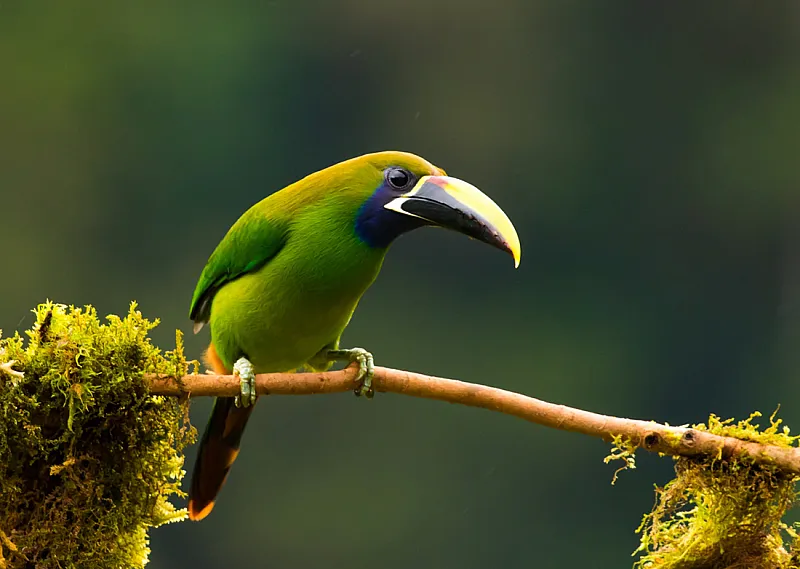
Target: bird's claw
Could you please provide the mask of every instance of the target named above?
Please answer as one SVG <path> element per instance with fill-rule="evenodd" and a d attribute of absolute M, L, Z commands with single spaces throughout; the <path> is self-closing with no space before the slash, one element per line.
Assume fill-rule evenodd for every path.
<path fill-rule="evenodd" d="M 235 403 L 236 407 L 248 407 L 254 404 L 257 399 L 255 381 L 255 373 L 253 365 L 250 361 L 243 357 L 234 363 L 233 374 L 240 377 L 240 395 L 235 396 Z"/>
<path fill-rule="evenodd" d="M 362 348 L 330 350 L 327 354 L 331 360 L 341 360 L 358 363 L 359 371 L 356 380 L 359 384 L 354 391 L 356 396 L 364 396 L 370 400 L 374 395 L 374 389 L 372 383 L 374 372 L 374 359 L 371 353 Z"/>

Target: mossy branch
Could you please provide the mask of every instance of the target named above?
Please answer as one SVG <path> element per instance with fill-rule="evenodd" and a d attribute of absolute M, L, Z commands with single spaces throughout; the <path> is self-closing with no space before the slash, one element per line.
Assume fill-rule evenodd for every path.
<path fill-rule="evenodd" d="M 152 528 L 187 518 L 186 510 L 173 504 L 169 499 L 184 496 L 181 487 L 185 446 L 194 442 L 196 430 L 188 422 L 188 401 L 177 398 L 151 395 L 143 378 L 145 372 L 181 376 L 189 372 L 179 332 L 174 350 L 163 352 L 151 343 L 148 332 L 158 324 L 144 318 L 133 303 L 125 317 L 110 315 L 101 323 L 93 307 L 77 308 L 48 302 L 37 307 L 35 325 L 23 335 L 0 338 L 0 512 L 0 569 L 88 567 L 99 569 L 142 568 L 149 558 L 148 531 Z"/>
<path fill-rule="evenodd" d="M 37 307 L 34 327 L 22 334 L 0 339 L 0 437 L 0 569 L 82 567 L 142 569 L 148 558 L 148 533 L 151 528 L 186 518 L 186 510 L 173 504 L 169 499 L 182 496 L 183 448 L 194 440 L 195 431 L 188 421 L 188 394 L 233 396 L 240 390 L 238 377 L 210 375 L 188 374 L 191 363 L 184 357 L 181 333 L 177 332 L 175 349 L 163 352 L 153 345 L 147 333 L 158 323 L 146 320 L 133 303 L 126 317 L 110 315 L 103 324 L 92 307 L 78 308 L 48 302 Z M 636 569 L 693 569 L 698 568 L 800 569 L 797 527 L 782 520 L 797 498 L 796 484 L 800 479 L 800 441 L 774 414 L 763 429 L 753 422 L 758 412 L 737 423 L 711 415 L 706 424 L 679 427 L 602 415 L 551 403 L 496 388 L 385 368 L 377 368 L 374 383 L 376 390 L 488 409 L 554 428 L 587 434 L 613 443 L 606 460 L 623 460 L 623 469 L 635 467 L 634 454 L 638 448 L 674 456 L 676 477 L 656 491 L 656 504 L 637 530 L 641 535 Z M 337 372 L 259 375 L 256 380 L 258 394 L 312 394 L 350 391 L 356 388 L 356 370 L 353 366 Z"/>
<path fill-rule="evenodd" d="M 654 422 L 609 416 L 551 403 L 513 392 L 488 386 L 376 366 L 374 380 L 375 391 L 388 392 L 486 409 L 517 417 L 543 426 L 590 435 L 625 447 L 629 453 L 638 448 L 673 456 L 751 459 L 754 463 L 768 465 L 790 474 L 800 474 L 800 448 L 783 446 L 745 440 L 731 436 L 721 436 L 700 428 L 671 426 Z M 357 367 L 351 366 L 343 370 L 319 373 L 283 373 L 261 374 L 256 377 L 257 393 L 261 395 L 306 395 L 352 391 L 356 386 Z M 178 382 L 169 377 L 148 375 L 152 393 L 162 395 L 233 396 L 239 393 L 239 379 L 231 375 L 185 375 Z"/>

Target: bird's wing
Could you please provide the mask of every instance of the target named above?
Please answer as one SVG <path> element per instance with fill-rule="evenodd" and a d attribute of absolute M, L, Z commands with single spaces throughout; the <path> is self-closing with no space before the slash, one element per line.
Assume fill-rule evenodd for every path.
<path fill-rule="evenodd" d="M 190 307 L 190 317 L 195 323 L 195 333 L 209 320 L 212 300 L 217 291 L 227 283 L 249 272 L 257 270 L 275 256 L 285 244 L 288 225 L 265 215 L 263 209 L 255 207 L 247 211 L 231 228 L 209 258 L 197 284 Z"/>

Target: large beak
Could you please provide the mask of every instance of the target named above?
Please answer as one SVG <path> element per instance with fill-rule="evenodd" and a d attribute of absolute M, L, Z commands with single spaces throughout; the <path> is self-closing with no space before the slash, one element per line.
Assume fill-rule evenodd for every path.
<path fill-rule="evenodd" d="M 425 176 L 420 179 L 413 189 L 387 203 L 384 207 L 398 213 L 422 219 L 430 224 L 453 230 L 496 247 L 511 254 L 515 263 L 515 267 L 519 267 L 521 252 L 519 238 L 511 221 L 495 202 L 471 184 L 455 178 L 446 176 Z"/>

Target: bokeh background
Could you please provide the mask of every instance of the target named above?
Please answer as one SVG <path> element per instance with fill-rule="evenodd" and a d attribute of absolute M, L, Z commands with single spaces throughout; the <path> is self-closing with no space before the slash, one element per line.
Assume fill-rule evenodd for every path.
<path fill-rule="evenodd" d="M 742 418 L 755 409 L 769 414 L 780 402 L 787 423 L 800 427 L 800 4 L 791 1 L 657 2 L 578 2 L 567 0 L 369 0 L 109 3 L 96 0 L 77 3 L 2 2 L 0 11 L 0 327 L 7 333 L 30 326 L 32 307 L 43 300 L 96 305 L 101 313 L 124 313 L 132 298 L 163 325 L 154 334 L 157 344 L 170 349 L 176 327 L 189 333 L 188 302 L 205 260 L 233 221 L 253 202 L 306 174 L 363 152 L 385 149 L 411 150 L 486 190 L 515 220 L 524 246 L 520 270 L 496 250 L 442 231 L 422 230 L 395 244 L 380 278 L 364 299 L 343 341 L 368 347 L 382 364 L 494 385 L 594 411 L 680 424 L 705 420 L 709 412 Z M 638 542 L 634 529 L 653 502 L 653 485 L 670 479 L 671 461 L 641 455 L 638 468 L 609 485 L 615 466 L 603 464 L 607 444 L 483 411 L 385 394 L 368 402 L 344 395 L 261 400 L 246 434 L 242 452 L 213 514 L 200 524 L 182 523 L 152 531 L 152 567 L 405 568 L 627 567 Z M 192 418 L 202 430 L 211 401 L 196 401 Z M 190 355 L 198 358 L 208 336 L 189 338 Z"/>

